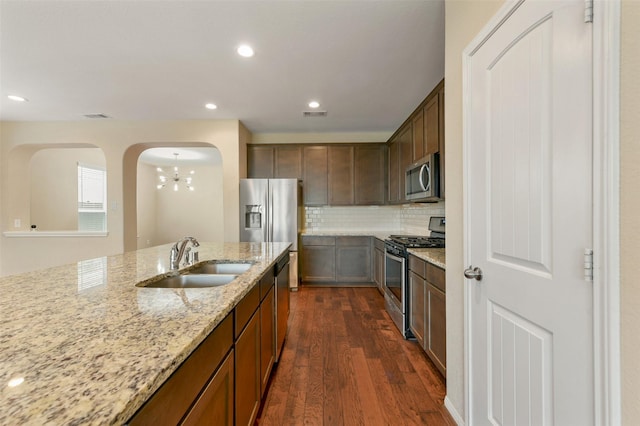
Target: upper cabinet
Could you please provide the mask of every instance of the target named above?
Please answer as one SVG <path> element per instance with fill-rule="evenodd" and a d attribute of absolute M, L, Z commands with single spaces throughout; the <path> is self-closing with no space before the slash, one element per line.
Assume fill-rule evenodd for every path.
<path fill-rule="evenodd" d="M 444 200 L 444 79 L 433 90 L 418 107 L 392 136 L 387 143 L 389 152 L 388 161 L 388 192 L 387 203 L 394 204 L 406 202 L 404 193 L 405 175 L 406 168 L 413 163 L 418 161 L 428 155 L 438 153 L 440 160 L 440 198 Z"/>
<path fill-rule="evenodd" d="M 386 145 L 381 143 L 364 143 L 360 144 L 331 144 L 313 145 L 309 144 L 281 145 L 248 145 L 248 177 L 253 178 L 297 178 L 302 180 L 304 205 L 312 206 L 333 205 L 380 205 L 385 203 L 385 169 Z"/>
<path fill-rule="evenodd" d="M 303 179 L 302 148 L 298 145 L 274 146 L 270 145 L 249 145 L 247 151 L 248 178 L 292 178 Z"/>

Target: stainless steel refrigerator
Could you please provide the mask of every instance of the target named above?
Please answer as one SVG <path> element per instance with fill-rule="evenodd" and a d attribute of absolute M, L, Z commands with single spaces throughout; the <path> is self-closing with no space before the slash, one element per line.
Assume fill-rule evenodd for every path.
<path fill-rule="evenodd" d="M 298 241 L 298 235 L 301 223 L 301 186 L 297 179 L 240 179 L 240 242 L 291 242 L 290 269 L 290 287 L 295 290 L 298 283 L 297 263 Z"/>

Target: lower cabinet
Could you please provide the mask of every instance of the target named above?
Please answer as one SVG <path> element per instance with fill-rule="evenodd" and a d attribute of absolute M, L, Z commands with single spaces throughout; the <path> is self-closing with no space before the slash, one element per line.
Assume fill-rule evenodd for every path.
<path fill-rule="evenodd" d="M 199 425 L 210 425 L 214 419 L 216 424 L 221 425 L 232 426 L 234 417 L 234 350 L 231 351 L 193 406 L 187 414 L 182 424 L 186 426 Z"/>
<path fill-rule="evenodd" d="M 409 259 L 409 316 L 410 328 L 420 345 L 442 374 L 446 377 L 446 318 L 445 271 L 410 254 Z"/>
<path fill-rule="evenodd" d="M 260 281 L 237 305 L 234 309 L 194 351 L 149 399 L 129 421 L 128 425 L 254 425 L 275 361 L 275 338 L 276 322 L 274 269 L 266 272 Z"/>
<path fill-rule="evenodd" d="M 233 315 L 229 314 L 216 328 L 183 363 L 129 421 L 128 425 L 173 425 L 180 424 L 185 415 L 191 416 L 191 407 L 196 408 L 193 401 L 200 401 L 200 395 L 203 389 L 211 389 L 207 397 L 210 403 L 214 405 L 213 410 L 227 418 L 229 410 L 233 418 L 233 407 L 234 401 L 233 388 Z M 199 406 L 193 415 L 194 419 L 206 411 L 203 406 Z M 228 368 L 232 369 L 229 377 Z"/>
<path fill-rule="evenodd" d="M 235 362 L 236 366 L 235 373 L 235 416 L 237 425 L 253 425 L 255 421 L 260 406 L 261 396 L 260 351 L 260 320 L 259 311 L 256 311 L 247 324 L 247 325 L 235 342 Z"/>
<path fill-rule="evenodd" d="M 318 283 L 373 283 L 372 264 L 372 238 L 357 236 L 302 236 L 301 240 L 302 256 L 302 281 L 309 284 Z"/>
<path fill-rule="evenodd" d="M 374 237 L 373 271 L 374 281 L 376 284 L 380 293 L 384 295 L 384 273 L 385 261 L 384 246 L 384 242 Z"/>

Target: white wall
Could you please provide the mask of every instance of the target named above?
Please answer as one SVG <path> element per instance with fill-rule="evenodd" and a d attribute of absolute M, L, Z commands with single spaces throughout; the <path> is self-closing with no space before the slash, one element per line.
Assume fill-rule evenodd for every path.
<path fill-rule="evenodd" d="M 463 290 L 464 280 L 461 272 L 464 268 L 463 262 L 462 145 L 462 51 L 502 5 L 503 1 L 465 0 L 446 0 L 445 7 L 445 133 L 446 152 L 445 163 L 447 235 L 446 262 L 447 298 L 446 302 L 447 316 L 447 398 L 460 416 L 464 418 L 465 409 L 464 382 L 464 338 L 463 331 L 464 307 Z"/>
<path fill-rule="evenodd" d="M 32 157 L 29 165 L 30 173 L 30 193 L 31 197 L 30 210 L 30 216 L 21 227 L 23 229 L 35 224 L 38 230 L 78 230 L 78 210 L 77 163 L 105 167 L 105 158 L 103 152 L 98 148 L 54 148 L 37 151 Z"/>
<path fill-rule="evenodd" d="M 637 424 L 640 417 L 640 335 L 640 285 L 637 280 L 640 275 L 639 255 L 640 251 L 640 158 L 640 123 L 638 119 L 640 108 L 640 40 L 638 32 L 640 25 L 640 1 L 622 1 L 621 20 L 621 185 L 621 225 L 620 229 L 621 243 L 621 345 L 622 381 L 622 419 L 624 425 Z"/>
<path fill-rule="evenodd" d="M 239 177 L 247 156 L 241 158 L 242 146 L 251 136 L 238 120 L 143 121 L 139 122 L 110 120 L 96 121 L 86 121 L 73 122 L 2 122 L 0 140 L 2 153 L 0 166 L 2 191 L 2 230 L 12 230 L 12 217 L 29 217 L 30 195 L 25 167 L 33 152 L 29 147 L 56 144 L 75 146 L 92 145 L 102 149 L 106 157 L 109 210 L 108 215 L 108 236 L 99 238 L 80 238 L 26 239 L 2 237 L 2 275 L 32 270 L 104 255 L 120 253 L 124 250 L 133 250 L 137 248 L 137 205 L 136 201 L 137 159 L 141 151 L 154 146 L 213 146 L 219 149 L 222 158 L 223 186 L 222 202 L 225 209 L 223 221 L 225 241 L 237 241 L 239 237 L 238 211 L 239 207 Z"/>

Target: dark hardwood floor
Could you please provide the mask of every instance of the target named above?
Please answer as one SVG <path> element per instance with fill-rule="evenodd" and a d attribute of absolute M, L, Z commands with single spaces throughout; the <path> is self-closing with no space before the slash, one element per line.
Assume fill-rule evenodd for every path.
<path fill-rule="evenodd" d="M 269 391 L 258 419 L 260 426 L 276 425 L 456 425 L 443 405 L 445 390 L 443 378 L 415 341 L 404 341 L 385 310 L 383 299 L 376 288 L 320 288 L 301 286 L 297 293 L 292 293 L 288 335 L 279 364 L 272 377 Z"/>

